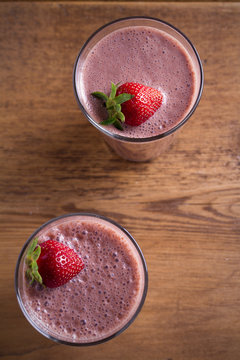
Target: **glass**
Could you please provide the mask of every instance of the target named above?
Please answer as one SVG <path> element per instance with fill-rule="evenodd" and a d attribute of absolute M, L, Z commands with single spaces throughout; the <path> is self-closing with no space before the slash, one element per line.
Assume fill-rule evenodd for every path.
<path fill-rule="evenodd" d="M 132 161 L 148 161 L 158 156 L 167 149 L 172 142 L 176 133 L 191 116 L 195 110 L 200 100 L 203 87 L 203 71 L 201 62 L 198 53 L 188 38 L 180 31 L 173 26 L 161 20 L 147 17 L 131 17 L 116 20 L 98 29 L 86 42 L 80 51 L 77 57 L 74 68 L 73 77 L 74 92 L 80 108 L 91 124 L 97 128 L 101 133 L 109 146 L 114 149 L 117 154 L 123 158 Z M 184 118 L 169 130 L 154 136 L 145 138 L 132 138 L 119 134 L 113 133 L 103 126 L 96 122 L 90 115 L 84 106 L 83 97 L 81 86 L 79 79 L 86 58 L 98 41 L 113 31 L 131 26 L 140 26 L 152 27 L 163 31 L 172 37 L 180 43 L 188 54 L 192 62 L 196 81 L 195 89 L 189 110 Z"/>
<path fill-rule="evenodd" d="M 40 227 L 32 234 L 23 247 L 18 259 L 15 272 L 15 288 L 18 302 L 23 313 L 32 326 L 43 335 L 50 339 L 63 344 L 79 346 L 94 345 L 110 340 L 124 331 L 132 323 L 139 313 L 144 303 L 146 297 L 148 285 L 148 275 L 146 263 L 144 257 L 140 248 L 135 240 L 128 231 L 115 222 L 105 217 L 99 215 L 86 213 L 77 213 L 75 214 L 68 214 L 53 219 L 47 222 Z M 105 225 L 107 229 L 111 229 L 118 235 L 118 239 L 123 238 L 127 243 L 127 247 L 131 249 L 131 255 L 138 264 L 138 266 L 140 273 L 139 287 L 140 289 L 133 306 L 132 310 L 122 323 L 121 322 L 105 337 L 94 338 L 89 341 L 85 338 L 82 342 L 81 340 L 72 338 L 71 334 L 62 335 L 58 335 L 51 330 L 51 327 L 48 329 L 44 322 L 37 319 L 37 317 L 30 313 L 29 307 L 25 298 L 24 301 L 24 285 L 26 285 L 25 270 L 25 260 L 29 245 L 35 237 L 39 237 L 43 232 L 50 229 L 52 233 L 56 225 L 60 227 L 62 223 L 75 220 L 85 221 Z M 78 288 L 83 287 L 81 282 Z M 64 291 L 70 290 L 70 288 L 65 288 Z M 51 291 L 55 289 L 47 289 Z M 47 292 L 43 295 L 46 296 Z"/>

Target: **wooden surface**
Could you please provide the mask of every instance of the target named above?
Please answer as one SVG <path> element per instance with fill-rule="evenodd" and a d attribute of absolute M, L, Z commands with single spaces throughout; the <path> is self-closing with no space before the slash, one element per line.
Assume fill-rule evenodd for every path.
<path fill-rule="evenodd" d="M 239 360 L 240 354 L 240 192 L 239 180 L 240 150 L 239 90 L 240 52 L 239 40 L 240 24 L 240 4 L 222 3 L 113 3 L 109 2 L 53 3 L 17 3 L 0 3 L 0 169 L 0 227 L 1 231 L 0 272 L 0 358 L 6 360 L 82 359 L 195 360 Z M 203 61 L 205 76 L 205 85 L 202 99 L 196 112 L 180 134 L 168 153 L 149 163 L 136 164 L 122 160 L 109 150 L 96 131 L 81 114 L 73 94 L 72 83 L 73 64 L 80 48 L 91 33 L 105 23 L 117 18 L 132 15 L 144 15 L 158 17 L 177 26 L 193 41 Z M 95 347 L 79 348 L 55 344 L 37 333 L 25 319 L 16 301 L 14 289 L 14 270 L 19 251 L 30 234 L 41 224 L 51 218 L 65 213 L 82 211 L 93 212 L 108 216 L 127 228 L 139 243 L 145 255 L 149 271 L 149 290 L 145 305 L 140 315 L 127 331 L 112 341 Z"/>

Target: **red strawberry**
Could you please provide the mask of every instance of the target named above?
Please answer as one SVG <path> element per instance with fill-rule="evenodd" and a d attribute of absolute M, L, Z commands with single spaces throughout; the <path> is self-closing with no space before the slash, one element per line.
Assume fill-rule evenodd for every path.
<path fill-rule="evenodd" d="M 117 90 L 117 95 L 124 93 L 135 95 L 131 100 L 127 101 L 122 104 L 122 111 L 125 116 L 125 123 L 132 126 L 137 126 L 143 123 L 151 117 L 162 104 L 163 97 L 161 93 L 156 89 L 137 83 L 130 82 L 132 83 L 126 83 L 120 86 Z"/>
<path fill-rule="evenodd" d="M 31 245 L 26 258 L 26 262 L 28 266 L 27 272 L 27 276 L 31 279 L 31 282 L 36 281 L 50 288 L 58 287 L 63 285 L 66 283 L 79 273 L 84 267 L 82 260 L 74 250 L 59 242 L 55 240 L 48 240 L 44 242 L 37 246 L 37 239 L 35 239 Z"/>
<path fill-rule="evenodd" d="M 123 130 L 121 123 L 124 122 L 132 126 L 137 126 L 141 124 L 151 117 L 160 106 L 161 106 L 163 97 L 159 91 L 150 87 L 137 83 L 130 82 L 132 83 L 126 83 L 122 85 L 117 89 L 117 85 L 111 83 L 111 92 L 109 97 L 105 94 L 99 91 L 93 92 L 92 95 L 104 101 L 106 109 L 109 117 L 101 122 L 102 125 L 108 125 L 112 124 L 119 129 Z"/>

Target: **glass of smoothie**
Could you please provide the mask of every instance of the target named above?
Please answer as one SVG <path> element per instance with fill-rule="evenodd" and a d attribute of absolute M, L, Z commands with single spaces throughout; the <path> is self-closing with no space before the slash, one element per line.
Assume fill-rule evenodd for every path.
<path fill-rule="evenodd" d="M 137 243 L 127 230 L 108 218 L 93 214 L 83 213 L 69 214 L 50 220 L 35 231 L 24 245 L 17 262 L 15 274 L 15 287 L 18 301 L 23 314 L 35 329 L 48 338 L 64 344 L 81 346 L 98 344 L 109 340 L 124 331 L 134 320 L 139 313 L 144 303 L 147 292 L 148 282 L 147 266 L 143 255 Z M 34 238 L 38 238 L 38 244 L 44 243 L 49 240 L 55 240 L 66 245 L 75 251 L 81 258 L 84 263 L 84 269 L 64 285 L 53 288 L 45 287 L 36 283 L 30 284 L 29 280 L 26 275 L 26 259 L 28 250 Z"/>
<path fill-rule="evenodd" d="M 158 156 L 167 149 L 176 133 L 194 112 L 200 100 L 203 86 L 203 70 L 199 56 L 194 46 L 184 34 L 173 26 L 161 20 L 147 17 L 131 17 L 116 20 L 98 29 L 86 42 L 78 54 L 74 67 L 73 78 L 74 90 L 77 101 L 83 113 L 87 118 L 101 133 L 108 144 L 123 158 L 133 161 L 145 161 L 150 160 Z M 123 130 L 118 130 L 112 125 L 105 126 L 100 124 L 107 116 L 106 110 L 101 102 L 91 94 L 97 90 L 109 95 L 111 90 L 111 81 L 115 84 L 123 84 L 127 82 L 134 82 L 149 86 L 160 91 L 163 97 L 162 105 L 146 122 L 138 126 L 123 125 Z"/>

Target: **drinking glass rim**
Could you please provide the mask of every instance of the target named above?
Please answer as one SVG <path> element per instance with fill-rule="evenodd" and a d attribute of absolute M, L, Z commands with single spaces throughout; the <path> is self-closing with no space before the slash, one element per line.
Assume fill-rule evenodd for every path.
<path fill-rule="evenodd" d="M 200 101 L 203 89 L 204 80 L 204 76 L 202 63 L 199 55 L 194 45 L 189 39 L 183 32 L 173 25 L 163 20 L 154 17 L 142 16 L 130 16 L 116 19 L 103 25 L 93 32 L 85 42 L 81 48 L 76 59 L 74 64 L 73 75 L 73 83 L 74 93 L 78 104 L 81 110 L 86 117 L 92 125 L 104 134 L 114 139 L 127 142 L 134 143 L 142 143 L 154 141 L 165 137 L 172 134 L 186 123 L 188 119 L 192 116 L 198 105 Z M 78 62 L 83 52 L 92 39 L 99 33 L 106 28 L 117 23 L 132 20 L 147 20 L 159 22 L 171 28 L 180 34 L 188 43 L 192 49 L 196 57 L 200 72 L 200 84 L 198 94 L 196 100 L 192 106 L 189 111 L 183 119 L 173 127 L 165 132 L 149 137 L 141 138 L 137 138 L 125 136 L 117 133 L 113 133 L 105 128 L 95 121 L 91 117 L 84 107 L 79 98 L 76 85 L 76 75 Z"/>
<path fill-rule="evenodd" d="M 75 346 L 88 346 L 97 345 L 108 341 L 114 338 L 119 335 L 129 327 L 133 322 L 137 316 L 140 312 L 144 304 L 146 297 L 148 289 L 148 273 L 146 261 L 143 254 L 141 249 L 137 242 L 129 232 L 117 222 L 105 216 L 93 213 L 81 212 L 77 213 L 71 213 L 62 215 L 51 219 L 46 222 L 36 229 L 28 239 L 23 246 L 19 254 L 15 270 L 14 283 L 15 290 L 18 303 L 25 317 L 34 328 L 40 333 L 47 338 L 61 344 Z M 87 217 L 96 218 L 110 223 L 115 226 L 123 232 L 129 239 L 136 249 L 138 254 L 140 257 L 143 268 L 144 278 L 144 284 L 142 296 L 140 301 L 136 310 L 126 324 L 120 329 L 109 336 L 105 338 L 95 341 L 82 343 L 76 342 L 72 342 L 60 339 L 48 334 L 42 329 L 33 321 L 23 305 L 19 289 L 18 274 L 19 276 L 19 267 L 23 256 L 27 248 L 32 240 L 42 229 L 50 224 L 55 222 L 64 218 L 69 218 L 75 216 L 83 216 Z"/>

